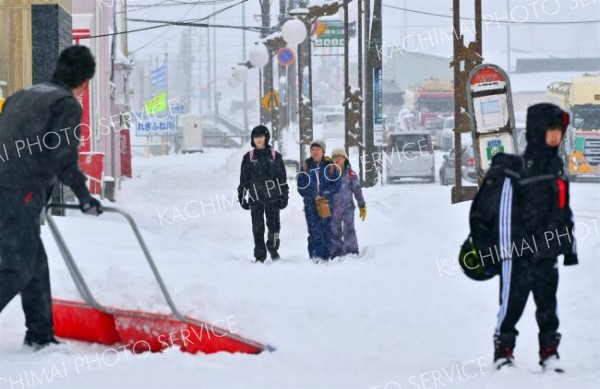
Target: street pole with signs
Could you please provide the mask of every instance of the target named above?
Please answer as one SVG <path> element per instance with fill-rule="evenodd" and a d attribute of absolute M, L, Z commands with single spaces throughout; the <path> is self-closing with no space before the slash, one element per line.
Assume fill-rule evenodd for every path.
<path fill-rule="evenodd" d="M 518 150 L 514 116 L 509 78 L 501 68 L 492 64 L 483 64 L 476 67 L 470 72 L 467 85 L 468 112 L 471 119 L 471 130 L 477 170 L 478 183 L 481 184 L 494 156 L 499 153 L 513 154 Z"/>

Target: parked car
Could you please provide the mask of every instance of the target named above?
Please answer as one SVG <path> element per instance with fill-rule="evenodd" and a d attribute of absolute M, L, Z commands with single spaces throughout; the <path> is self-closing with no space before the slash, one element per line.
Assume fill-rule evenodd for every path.
<path fill-rule="evenodd" d="M 476 163 L 474 153 L 474 149 L 472 145 L 468 145 L 462 148 L 461 157 L 461 172 L 463 179 L 473 183 L 477 181 Z M 455 153 L 453 148 L 450 153 L 443 156 L 444 161 L 439 171 L 440 184 L 446 186 L 446 185 L 455 184 Z"/>
<path fill-rule="evenodd" d="M 435 161 L 431 136 L 429 132 L 421 131 L 409 131 L 405 132 L 390 133 L 387 144 L 387 156 L 384 157 L 386 164 L 386 180 L 389 185 L 397 180 L 405 178 L 419 178 L 426 179 L 430 182 L 435 182 Z"/>
<path fill-rule="evenodd" d="M 444 119 L 444 122 L 442 131 L 438 131 L 436 135 L 437 136 L 436 141 L 437 146 L 440 150 L 447 151 L 451 150 L 454 146 L 454 117 L 449 117 Z"/>
<path fill-rule="evenodd" d="M 323 116 L 323 122 L 322 137 L 326 140 L 332 138 L 339 138 L 345 136 L 345 117 L 344 113 L 324 113 Z"/>
<path fill-rule="evenodd" d="M 526 126 L 524 122 L 518 122 L 517 120 L 516 125 L 516 131 L 518 148 L 518 152 L 519 154 L 523 154 L 526 148 L 527 144 L 526 135 L 525 137 L 526 130 Z"/>
<path fill-rule="evenodd" d="M 344 113 L 344 107 L 340 105 L 341 106 L 333 105 L 321 105 L 315 107 L 313 111 L 313 119 L 314 123 L 320 124 L 324 122 L 324 115 L 328 113 Z"/>

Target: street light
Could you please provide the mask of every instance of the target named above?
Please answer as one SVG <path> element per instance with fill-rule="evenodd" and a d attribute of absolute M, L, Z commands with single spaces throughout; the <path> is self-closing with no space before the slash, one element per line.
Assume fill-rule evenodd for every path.
<path fill-rule="evenodd" d="M 239 65 L 234 68 L 233 74 L 233 78 L 241 83 L 245 82 L 247 80 L 248 76 L 248 66 Z"/>
<path fill-rule="evenodd" d="M 249 52 L 249 61 L 252 66 L 257 68 L 261 68 L 265 66 L 269 61 L 270 56 L 267 48 L 264 44 L 256 42 L 254 47 L 251 48 Z"/>
<path fill-rule="evenodd" d="M 283 38 L 288 44 L 292 46 L 296 46 L 303 42 L 306 38 L 308 34 L 307 31 L 307 27 L 304 22 L 298 19 L 290 19 L 283 25 L 281 33 Z"/>
<path fill-rule="evenodd" d="M 240 83 L 233 75 L 228 79 L 227 83 L 230 88 L 237 88 L 240 84 Z"/>

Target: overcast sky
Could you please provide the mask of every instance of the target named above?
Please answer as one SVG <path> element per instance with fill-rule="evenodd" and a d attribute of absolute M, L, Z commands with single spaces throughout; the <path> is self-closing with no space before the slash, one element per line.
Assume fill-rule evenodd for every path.
<path fill-rule="evenodd" d="M 487 61 L 506 67 L 506 51 L 509 46 L 507 16 L 511 19 L 510 28 L 510 45 L 513 63 L 517 56 L 534 57 L 600 57 L 600 0 L 483 0 L 484 36 L 483 54 Z M 448 57 L 452 56 L 452 44 L 449 38 L 452 27 L 452 0 L 384 0 L 383 21 L 384 46 L 397 47 Z M 214 12 L 241 2 L 241 0 L 181 0 L 191 4 L 173 6 L 172 0 L 129 0 L 129 18 L 168 20 L 176 21 L 203 18 Z M 171 56 L 177 54 L 182 27 L 167 27 L 129 34 L 129 50 L 139 60 L 163 55 L 167 50 Z M 242 34 L 241 30 L 217 29 L 217 63 L 221 87 L 226 90 L 225 83 L 231 72 L 231 67 L 246 60 L 242 55 Z M 474 5 L 474 0 L 462 0 L 463 33 L 467 42 L 472 40 Z M 242 25 L 242 5 L 237 5 L 213 18 L 209 22 L 223 24 Z M 246 25 L 257 27 L 260 23 L 260 0 L 247 0 L 246 5 Z M 128 30 L 132 30 L 152 25 L 147 23 L 129 22 Z M 277 17 L 279 0 L 272 0 L 272 16 L 275 23 Z M 249 45 L 258 40 L 258 33 L 248 32 L 246 40 Z M 253 82 L 259 76 L 251 72 L 249 79 Z M 322 0 L 315 0 L 310 4 L 323 4 Z M 154 6 L 136 9 L 137 5 Z M 357 2 L 353 0 L 352 7 L 356 7 Z"/>

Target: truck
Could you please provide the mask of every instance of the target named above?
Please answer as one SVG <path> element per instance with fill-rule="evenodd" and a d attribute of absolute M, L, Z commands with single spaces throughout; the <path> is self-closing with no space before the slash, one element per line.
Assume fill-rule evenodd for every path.
<path fill-rule="evenodd" d="M 600 181 L 600 74 L 586 74 L 574 77 L 571 82 L 556 82 L 548 86 L 546 93 L 546 101 L 557 105 L 570 114 L 570 122 L 561 147 L 561 155 L 567 169 L 567 173 L 571 180 Z"/>
<path fill-rule="evenodd" d="M 406 107 L 415 114 L 417 129 L 428 131 L 433 131 L 442 130 L 444 119 L 454 115 L 454 90 L 453 83 L 449 81 L 434 79 L 429 79 L 421 84 L 407 89 L 405 99 Z"/>

